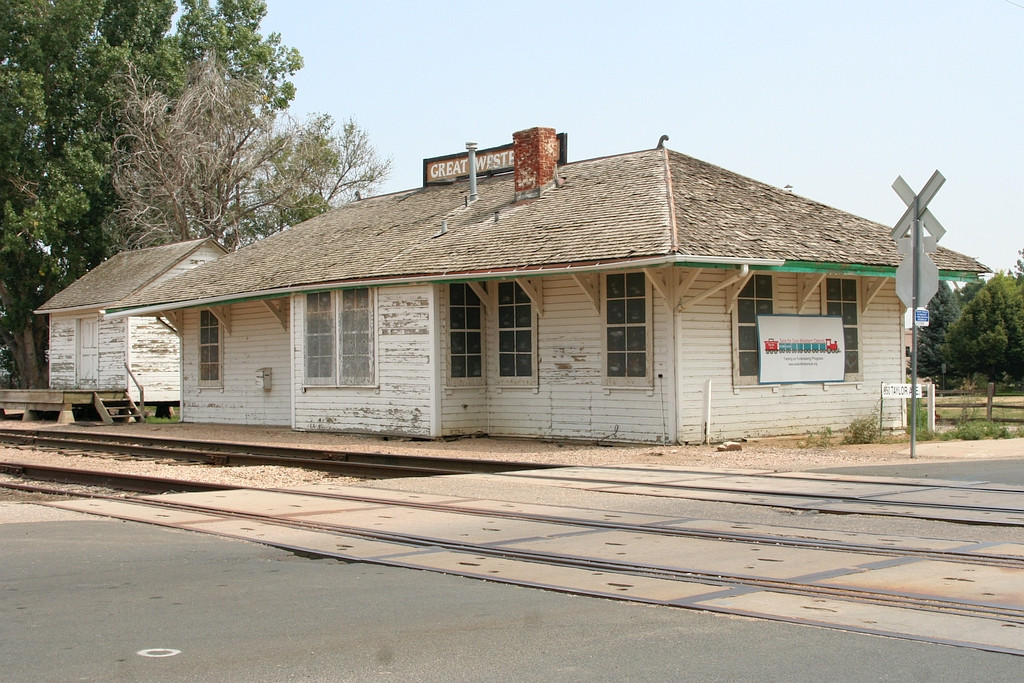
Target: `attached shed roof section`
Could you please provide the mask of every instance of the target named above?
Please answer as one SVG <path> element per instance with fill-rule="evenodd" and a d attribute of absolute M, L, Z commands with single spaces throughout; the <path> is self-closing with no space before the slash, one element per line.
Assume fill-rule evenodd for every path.
<path fill-rule="evenodd" d="M 106 260 L 55 295 L 37 310 L 42 313 L 91 307 L 99 308 L 113 304 L 137 292 L 167 272 L 206 243 L 215 241 L 209 239 L 200 239 L 141 249 L 122 251 Z"/>
<path fill-rule="evenodd" d="M 669 151 L 681 254 L 776 259 L 799 262 L 895 267 L 903 260 L 890 236 L 892 228 L 845 212 L 679 153 Z M 932 257 L 940 269 L 963 272 L 987 272 L 987 268 L 968 256 L 940 247 Z"/>

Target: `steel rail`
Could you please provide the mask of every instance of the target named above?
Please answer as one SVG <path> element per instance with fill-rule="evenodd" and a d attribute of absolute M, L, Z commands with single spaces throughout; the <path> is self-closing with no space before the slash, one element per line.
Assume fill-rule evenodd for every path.
<path fill-rule="evenodd" d="M 969 603 L 904 593 L 863 590 L 854 588 L 802 583 L 766 577 L 647 565 L 553 553 L 476 544 L 448 539 L 289 518 L 285 519 L 257 513 L 223 510 L 169 501 L 116 499 L 122 502 L 204 514 L 226 518 L 256 521 L 286 528 L 295 528 L 425 548 L 437 548 L 503 559 L 518 560 L 627 575 L 660 578 L 685 582 L 698 582 L 729 587 L 753 588 L 805 596 L 853 600 L 877 605 L 896 606 L 943 613 L 1012 621 L 1024 626 L 1024 608 Z M 353 558 L 341 552 L 312 551 L 315 555 L 383 564 L 403 564 L 400 562 L 367 560 L 363 558 Z M 291 550 L 291 545 L 262 539 L 262 543 Z M 196 529 L 168 522 L 152 522 L 176 528 Z M 298 549 L 309 555 L 309 549 Z"/>
<path fill-rule="evenodd" d="M 375 478 L 497 472 L 558 467 L 551 464 L 394 454 L 275 445 L 189 440 L 160 437 L 74 432 L 50 432 L 38 430 L 0 429 L 0 442 L 43 448 L 73 449 L 104 453 L 117 453 L 146 458 L 165 458 L 219 465 L 266 465 L 300 467 L 337 473 L 355 477 Z"/>
<path fill-rule="evenodd" d="M 632 487 L 651 489 L 645 495 L 659 497 L 670 497 L 659 493 L 657 489 L 675 489 L 692 492 L 712 492 L 741 495 L 772 496 L 778 497 L 768 501 L 722 501 L 716 498 L 693 496 L 693 498 L 715 502 L 726 502 L 803 510 L 814 509 L 833 514 L 862 514 L 884 516 L 895 516 L 896 512 L 887 512 L 876 510 L 855 511 L 826 508 L 811 508 L 807 505 L 790 504 L 776 499 L 782 497 L 857 503 L 868 505 L 883 505 L 895 508 L 939 509 L 963 511 L 1011 513 L 1022 512 L 1017 508 L 993 507 L 937 503 L 924 501 L 907 501 L 879 499 L 876 495 L 854 496 L 825 492 L 812 494 L 796 491 L 783 491 L 767 489 L 739 489 L 735 487 L 715 487 L 711 481 L 703 480 L 701 487 L 678 482 L 627 482 L 620 479 L 607 479 L 599 476 L 575 477 L 560 476 L 556 473 L 544 473 L 525 477 L 517 476 L 516 472 L 498 474 L 523 480 L 565 481 L 575 483 L 581 482 L 619 486 L 626 484 Z M 965 486 L 954 489 L 960 491 L 968 490 L 989 491 L 1003 493 L 1024 493 L 1024 490 L 980 487 L 975 489 Z M 1016 526 L 1021 526 L 1016 522 L 961 520 L 965 523 Z M 916 486 L 924 491 L 945 488 L 940 485 L 911 484 L 907 483 L 899 486 Z M 827 479 L 811 480 L 795 477 L 788 478 L 804 481 L 833 481 Z M 721 476 L 743 476 L 756 477 L 759 475 L 744 475 L 724 474 Z M 937 516 L 938 521 L 958 521 Z M 621 492 L 604 490 L 601 492 L 622 494 Z M 626 495 L 637 495 L 636 491 L 627 491 Z M 772 480 L 786 478 L 771 476 Z"/>
<path fill-rule="evenodd" d="M 436 504 L 421 501 L 393 500 L 332 492 L 302 491 L 302 495 L 358 502 L 420 509 L 443 512 L 577 526 L 585 528 L 658 534 L 664 536 L 745 543 L 749 544 L 871 554 L 886 557 L 912 557 L 1011 568 L 1024 568 L 1024 558 L 1017 556 L 974 553 L 951 550 L 933 550 L 871 545 L 866 543 L 780 536 L 765 534 L 625 523 L 504 510 L 475 508 L 470 505 Z M 90 470 L 0 462 L 0 473 L 44 481 L 129 490 L 137 492 L 156 493 L 240 489 L 253 488 L 245 486 L 218 484 Z M 282 493 L 296 493 L 292 490 L 271 487 L 260 489 Z M 41 490 L 37 492 L 67 494 L 64 490 Z M 23 488 L 9 483 L 0 482 L 0 487 Z"/>
<path fill-rule="evenodd" d="M 222 490 L 234 488 L 243 488 L 226 485 L 102 471 L 48 466 L 20 463 L 0 462 L 0 474 L 15 476 L 41 481 L 88 486 L 92 486 L 148 493 L 191 492 Z M 35 492 L 69 494 L 63 490 L 46 490 L 42 487 L 37 487 Z M 0 482 L 0 486 L 7 488 L 26 488 L 7 482 Z"/>
<path fill-rule="evenodd" d="M 728 532 L 690 527 L 673 527 L 615 522 L 483 508 L 450 504 L 435 504 L 427 502 L 406 500 L 390 500 L 374 497 L 303 490 L 302 495 L 368 503 L 391 505 L 442 512 L 448 512 L 515 520 L 578 526 L 587 528 L 657 534 L 665 536 L 734 542 L 762 545 L 870 554 L 888 557 L 913 557 L 1010 568 L 1024 568 L 1024 556 L 973 553 L 953 550 L 932 550 L 873 545 L 854 542 L 792 537 L 753 533 Z M 265 490 L 287 493 L 296 493 L 287 489 L 270 488 Z M 973 542 L 964 542 L 966 547 Z"/>
<path fill-rule="evenodd" d="M 764 590 L 816 598 L 825 598 L 988 619 L 1024 626 L 1024 609 L 1010 606 L 966 602 L 894 591 L 877 591 L 796 582 L 765 577 L 631 563 L 604 559 L 475 544 L 448 539 L 302 520 L 277 518 L 271 515 L 214 509 L 207 507 L 160 500 L 127 500 L 114 496 L 97 493 L 87 497 L 114 500 L 142 506 L 188 511 L 225 518 L 253 520 L 286 528 L 294 528 L 395 543 L 415 547 L 439 548 L 498 558 L 532 562 L 632 576 L 705 583 L 731 588 Z M 688 605 L 684 602 L 666 602 L 653 598 L 630 596 L 621 599 L 731 614 L 736 614 L 864 633 L 868 633 L 1019 655 L 1024 655 L 1024 651 L 997 645 L 932 637 L 781 615 L 749 613 L 741 609 L 702 604 Z M 308 556 L 328 557 L 378 564 L 423 569 L 413 563 L 405 563 L 400 559 L 385 560 L 352 556 L 345 553 L 310 549 L 261 538 L 258 542 Z M 487 580 L 520 585 L 525 585 L 596 597 L 617 598 L 612 594 L 591 589 L 573 589 L 490 575 Z M 367 498 L 370 502 L 419 508 L 423 504 Z M 163 521 L 152 521 L 157 525 L 194 531 L 194 528 Z M 83 495 L 54 489 L 52 493 L 75 496 Z M 595 525 L 592 520 L 574 520 L 578 524 Z M 237 537 L 227 532 L 210 532 L 229 537 Z M 660 532 L 662 529 L 643 527 L 644 531 Z M 480 578 L 467 569 L 465 576 Z M 450 505 L 439 508 L 457 512 Z M 863 552 L 863 547 L 849 548 L 856 552 Z M 893 552 L 892 548 L 877 548 L 884 552 Z M 967 559 L 956 555 L 957 563 Z M 775 538 L 771 543 L 778 546 L 779 538 Z M 460 573 L 449 568 L 446 573 Z M 636 525 L 620 525 L 629 528 Z"/>

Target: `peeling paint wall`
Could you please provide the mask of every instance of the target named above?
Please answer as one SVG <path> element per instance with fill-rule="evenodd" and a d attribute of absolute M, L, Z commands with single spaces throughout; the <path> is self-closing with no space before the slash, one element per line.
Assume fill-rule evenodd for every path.
<path fill-rule="evenodd" d="M 433 375 L 432 345 L 434 320 L 433 309 L 433 292 L 430 285 L 403 287 L 383 287 L 375 290 L 376 307 L 375 348 L 376 384 L 364 387 L 334 386 L 308 386 L 304 384 L 304 322 L 305 296 L 293 297 L 292 310 L 293 346 L 292 350 L 295 429 L 309 431 L 342 431 L 427 437 L 432 437 Z"/>
<path fill-rule="evenodd" d="M 218 386 L 199 386 L 199 308 L 185 311 L 182 346 L 183 372 L 182 421 L 188 422 L 264 426 L 288 426 L 290 422 L 290 383 L 289 332 L 263 303 L 257 301 L 229 306 L 230 332 L 222 326 L 220 334 L 221 378 Z M 271 368 L 271 389 L 266 391 L 258 373 L 264 368 Z"/>
<path fill-rule="evenodd" d="M 54 389 L 79 389 L 125 390 L 127 377 L 124 367 L 127 338 L 125 320 L 100 320 L 97 312 L 78 312 L 65 314 L 50 314 L 50 387 Z M 97 328 L 97 350 L 96 359 L 97 375 L 95 381 L 81 381 L 79 376 L 80 364 L 78 338 L 81 320 L 95 321 Z"/>
<path fill-rule="evenodd" d="M 153 318 L 141 318 L 133 317 L 128 319 L 129 332 L 131 341 L 129 352 L 129 364 L 135 376 L 144 387 L 146 402 L 169 401 L 178 401 L 180 397 L 180 341 L 176 334 Z M 128 390 L 134 400 L 139 401 L 139 393 L 135 383 L 128 379 Z"/>
<path fill-rule="evenodd" d="M 543 314 L 537 321 L 537 382 L 526 386 L 504 381 L 498 370 L 498 336 L 496 316 L 496 282 L 489 285 L 490 301 L 486 309 L 485 365 L 486 385 L 479 387 L 445 387 L 443 398 L 443 432 L 448 435 L 486 433 L 490 435 L 645 442 L 662 442 L 672 439 L 674 396 L 670 376 L 671 324 L 664 301 L 655 291 L 649 299 L 653 340 L 653 378 L 649 385 L 637 387 L 609 386 L 602 380 L 605 326 L 603 316 L 571 277 L 542 278 Z M 448 348 L 446 332 L 442 337 L 443 378 L 447 376 Z"/>

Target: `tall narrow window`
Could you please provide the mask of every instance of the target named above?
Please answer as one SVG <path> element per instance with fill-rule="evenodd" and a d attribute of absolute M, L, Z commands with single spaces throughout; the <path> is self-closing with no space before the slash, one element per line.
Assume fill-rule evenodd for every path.
<path fill-rule="evenodd" d="M 498 284 L 498 354 L 499 376 L 507 378 L 532 378 L 534 374 L 533 350 L 534 346 L 533 310 L 530 298 L 517 282 L 503 282 Z"/>
<path fill-rule="evenodd" d="M 759 373 L 759 358 L 757 320 L 757 315 L 773 314 L 773 284 L 771 275 L 757 274 L 750 278 L 737 297 L 736 310 L 738 376 L 743 377 L 757 377 Z"/>
<path fill-rule="evenodd" d="M 449 285 L 449 331 L 450 353 L 450 377 L 454 379 L 473 378 L 482 378 L 483 373 L 482 336 L 482 304 L 478 296 L 468 284 L 459 283 Z"/>
<path fill-rule="evenodd" d="M 857 281 L 853 279 L 827 278 L 826 283 L 826 315 L 842 316 L 845 350 L 845 372 L 848 375 L 860 373 L 859 355 L 858 313 L 859 309 L 857 297 Z"/>
<path fill-rule="evenodd" d="M 307 384 L 331 384 L 334 379 L 334 338 L 335 332 L 333 298 L 330 292 L 320 292 L 306 294 L 305 321 L 305 379 Z"/>
<path fill-rule="evenodd" d="M 362 386 L 373 384 L 375 376 L 374 317 L 374 302 L 372 293 L 367 287 L 333 292 L 310 293 L 306 295 L 305 326 L 305 383 L 309 385 Z"/>
<path fill-rule="evenodd" d="M 373 350 L 372 346 L 373 334 L 373 310 L 369 288 L 361 288 L 341 291 L 341 299 L 339 351 L 340 385 L 365 385 L 372 384 L 374 376 Z"/>
<path fill-rule="evenodd" d="M 199 385 L 219 385 L 221 380 L 220 327 L 219 321 L 210 310 L 200 310 L 199 340 Z"/>
<path fill-rule="evenodd" d="M 606 374 L 609 379 L 624 378 L 647 378 L 649 374 L 648 303 L 646 276 L 642 273 L 612 274 L 606 277 Z"/>

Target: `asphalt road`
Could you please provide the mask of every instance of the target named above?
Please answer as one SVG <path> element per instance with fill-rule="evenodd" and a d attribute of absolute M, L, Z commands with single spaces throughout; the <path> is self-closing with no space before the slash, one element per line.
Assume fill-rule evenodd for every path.
<path fill-rule="evenodd" d="M 127 522 L 106 521 L 27 505 L 0 504 L 0 681 L 642 681 L 693 680 L 711 681 L 974 681 L 1019 681 L 1024 663 L 1019 657 L 778 623 L 580 597 L 411 570 L 310 559 L 258 545 Z"/>
<path fill-rule="evenodd" d="M 823 469 L 819 472 L 881 476 L 942 479 L 950 480 L 996 482 L 1009 485 L 1024 486 L 1024 453 L 1020 457 L 1014 457 L 995 459 L 962 460 L 936 463 L 916 463 L 910 460 L 897 465 L 879 465 Z"/>

